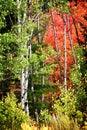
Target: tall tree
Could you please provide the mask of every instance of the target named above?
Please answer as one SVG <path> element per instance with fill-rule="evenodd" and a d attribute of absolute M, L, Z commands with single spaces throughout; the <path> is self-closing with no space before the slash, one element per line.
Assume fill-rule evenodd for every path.
<path fill-rule="evenodd" d="M 28 87 L 28 75 L 29 77 L 28 70 L 28 66 L 24 65 L 26 66 L 23 68 L 22 67 L 21 78 L 21 98 L 22 108 L 25 112 L 25 113 L 29 114 L 28 99 L 27 95 Z M 22 4 L 23 4 L 21 0 L 17 0 L 18 8 L 18 26 L 19 24 L 18 30 L 18 34 L 21 40 L 22 40 L 22 36 L 23 37 L 21 33 L 24 33 L 22 31 L 22 29 L 26 29 L 22 26 L 25 26 L 27 18 L 27 11 L 26 13 L 27 9 L 27 0 L 25 3 L 25 9 L 22 15 L 21 12 L 20 12 Z M 25 40 L 22 46 L 22 48 L 25 48 L 27 52 L 26 54 L 22 55 L 22 57 L 20 58 L 24 59 L 24 55 L 25 56 L 27 63 L 28 61 L 29 50 L 27 49 L 29 49 L 28 40 L 27 38 L 26 41 Z M 22 17 L 20 16 L 23 15 Z M 20 35 L 21 34 L 21 37 Z"/>
<path fill-rule="evenodd" d="M 66 91 L 67 89 L 67 50 L 66 45 L 67 47 L 66 34 L 66 29 L 67 19 L 66 14 L 63 15 L 64 27 L 64 86 Z"/>

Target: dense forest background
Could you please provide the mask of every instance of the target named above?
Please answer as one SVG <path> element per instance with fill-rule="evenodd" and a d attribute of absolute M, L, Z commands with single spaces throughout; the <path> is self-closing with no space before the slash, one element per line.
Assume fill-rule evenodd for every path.
<path fill-rule="evenodd" d="M 27 126 L 28 128 L 32 125 L 39 127 L 43 125 L 50 127 L 49 129 L 56 130 L 72 130 L 87 129 L 87 1 L 75 0 L 70 1 L 68 0 L 27 0 L 0 0 L 0 101 L 0 123 L 1 130 L 20 130 L 22 129 L 27 130 L 23 127 Z"/>

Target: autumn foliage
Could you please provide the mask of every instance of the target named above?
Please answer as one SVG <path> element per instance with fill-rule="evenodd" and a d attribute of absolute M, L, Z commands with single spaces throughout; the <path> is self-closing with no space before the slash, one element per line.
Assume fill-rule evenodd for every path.
<path fill-rule="evenodd" d="M 62 77 L 63 79 L 64 69 L 64 15 L 66 15 L 66 43 L 67 59 L 67 80 L 68 78 L 68 77 L 70 69 L 75 62 L 75 56 L 73 50 L 74 46 L 76 46 L 78 44 L 83 45 L 81 44 L 85 44 L 86 40 L 87 31 L 86 26 L 87 28 L 87 16 L 86 18 L 87 12 L 87 2 L 83 1 L 84 2 L 77 1 L 77 5 L 76 6 L 74 2 L 75 1 L 71 2 L 69 7 L 70 13 L 68 14 L 58 14 L 58 12 L 54 9 L 50 12 L 49 13 L 50 18 L 49 23 L 49 24 L 46 31 L 43 42 L 52 45 L 55 50 L 58 51 L 60 59 L 60 63 L 62 68 Z M 59 83 L 59 81 L 60 73 L 59 67 L 58 63 L 56 67 L 55 67 L 53 76 L 51 77 L 51 81 L 56 82 L 54 83 Z M 53 18 L 54 21 L 52 21 L 52 16 Z M 56 49 L 56 45 L 57 43 L 57 47 Z M 57 59 L 56 60 L 57 62 Z"/>

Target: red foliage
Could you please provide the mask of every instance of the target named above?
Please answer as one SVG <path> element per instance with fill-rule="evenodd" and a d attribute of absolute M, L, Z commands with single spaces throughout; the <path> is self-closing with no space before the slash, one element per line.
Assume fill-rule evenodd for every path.
<path fill-rule="evenodd" d="M 75 6 L 74 2 L 70 2 L 70 7 L 74 7 Z"/>
<path fill-rule="evenodd" d="M 72 40 L 72 45 L 73 47 L 78 44 L 78 40 L 79 41 L 85 42 L 85 37 L 84 39 L 83 33 L 85 29 L 83 28 L 82 28 L 81 24 L 82 22 L 83 26 L 87 26 L 87 22 L 84 18 L 85 15 L 86 17 L 87 11 L 86 12 L 87 4 L 86 2 L 80 2 L 78 1 L 77 7 L 74 8 L 76 9 L 71 9 L 71 14 L 66 14 L 67 18 L 66 25 L 66 39 L 67 43 L 66 47 L 67 51 L 67 76 L 68 74 L 68 73 L 71 67 L 74 62 L 72 52 L 72 48 L 70 44 L 70 40 L 68 34 L 69 30 L 70 32 L 70 33 Z M 56 38 L 58 46 L 58 48 L 61 54 L 60 55 L 60 60 L 62 68 L 62 73 L 64 73 L 64 27 L 63 14 L 60 15 L 59 16 L 55 10 L 53 12 L 54 21 L 54 25 L 56 29 Z M 43 43 L 48 43 L 52 45 L 55 50 L 56 50 L 54 35 L 54 31 L 53 26 L 52 19 L 50 16 L 49 24 L 47 28 L 47 30 L 44 37 Z M 55 68 L 53 78 L 53 81 L 58 82 L 59 76 L 60 74 L 59 69 L 59 65 Z M 71 2 L 70 5 L 71 6 L 73 7 L 74 6 L 74 2 Z M 69 27 L 70 25 L 70 29 Z"/>
<path fill-rule="evenodd" d="M 76 23 L 77 33 L 78 31 L 78 37 L 79 41 L 83 43 L 86 42 L 84 36 L 85 33 L 87 36 L 87 28 L 86 30 L 87 26 L 87 3 L 86 0 L 85 0 L 81 2 L 81 0 L 78 0 L 76 9 L 72 10 L 71 9 L 71 13 Z M 85 16 L 86 18 L 84 18 Z"/>

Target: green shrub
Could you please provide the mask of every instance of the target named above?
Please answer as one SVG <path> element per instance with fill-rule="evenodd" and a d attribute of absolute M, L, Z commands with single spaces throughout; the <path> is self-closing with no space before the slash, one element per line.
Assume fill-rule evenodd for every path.
<path fill-rule="evenodd" d="M 82 87 L 78 87 L 76 91 L 77 100 L 77 104 L 75 105 L 77 105 L 77 109 L 79 109 L 83 111 L 86 111 L 87 105 L 87 94 L 85 90 L 84 86 Z"/>
<path fill-rule="evenodd" d="M 78 123 L 81 123 L 83 120 L 83 114 L 79 108 L 79 102 L 78 97 L 79 99 L 80 94 L 74 93 L 76 92 L 72 89 L 70 89 L 66 91 L 65 90 L 63 91 L 62 92 L 60 95 L 58 100 L 54 102 L 53 109 L 58 116 L 58 114 L 62 114 L 66 115 L 72 119 L 72 118 L 77 120 Z M 83 93 L 82 98 L 84 95 Z"/>
<path fill-rule="evenodd" d="M 60 98 L 56 101 L 55 102 L 53 107 L 56 112 L 56 113 L 60 113 L 58 112 L 65 114 L 66 114 L 70 117 L 74 116 L 76 113 L 76 105 L 77 99 L 74 93 L 74 92 L 73 88 L 72 90 L 70 89 L 66 91 L 64 90 L 63 90 L 59 97 Z"/>
<path fill-rule="evenodd" d="M 12 91 L 10 94 L 8 94 L 6 98 L 2 101 L 0 101 L 0 129 L 3 130 L 21 130 L 21 126 L 22 122 L 28 122 L 28 115 L 24 115 L 26 114 L 22 111 L 21 106 L 21 104 L 20 103 L 16 103 L 18 102 L 16 97 Z"/>
<path fill-rule="evenodd" d="M 41 113 L 40 119 L 42 119 L 43 125 L 48 126 L 50 128 L 52 129 L 50 130 L 79 130 L 78 123 L 72 119 L 69 119 L 71 118 L 67 115 L 60 113 L 59 113 L 55 115 L 54 114 L 52 115 L 49 114 L 48 110 L 43 110 Z"/>
<path fill-rule="evenodd" d="M 76 118 L 77 118 L 79 123 L 81 123 L 83 120 L 83 115 L 81 111 L 77 110 L 76 113 Z"/>
<path fill-rule="evenodd" d="M 45 110 L 41 110 L 40 113 L 39 117 L 39 121 L 41 124 L 48 125 L 51 117 L 51 115 L 48 109 L 43 109 Z"/>

